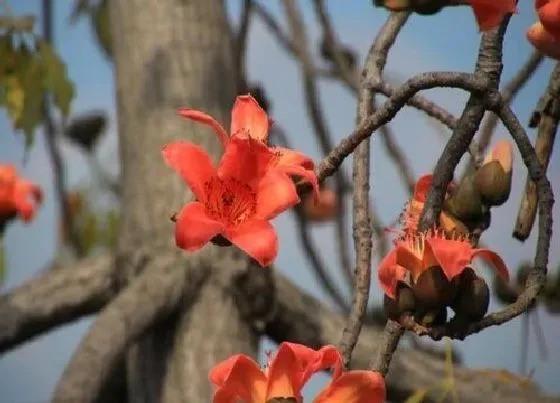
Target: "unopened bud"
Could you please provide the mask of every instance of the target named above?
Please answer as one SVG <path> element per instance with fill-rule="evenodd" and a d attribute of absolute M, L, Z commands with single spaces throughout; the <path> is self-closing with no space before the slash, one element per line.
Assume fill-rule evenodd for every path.
<path fill-rule="evenodd" d="M 503 204 L 509 197 L 511 191 L 512 177 L 512 162 L 513 156 L 512 147 L 510 143 L 506 141 L 501 141 L 496 144 L 492 150 L 487 156 L 482 166 L 475 172 L 475 184 L 481 196 L 484 203 L 491 206 L 497 206 Z"/>
<path fill-rule="evenodd" d="M 414 286 L 412 287 L 416 300 L 422 308 L 429 309 L 436 308 L 438 309 L 451 303 L 455 296 L 456 291 L 456 287 L 448 280 L 441 267 L 437 266 L 433 266 L 423 271 L 415 282 Z"/>
<path fill-rule="evenodd" d="M 489 288 L 484 279 L 477 277 L 473 270 L 470 268 L 466 268 L 458 278 L 459 288 L 457 296 L 452 306 L 457 315 L 464 317 L 472 321 L 476 321 L 482 319 L 486 313 L 489 306 L 490 292 Z"/>
<path fill-rule="evenodd" d="M 443 307 L 438 310 L 436 309 L 421 313 L 417 313 L 415 316 L 415 321 L 419 324 L 423 326 L 428 327 L 441 326 L 445 324 L 447 320 L 447 311 L 446 307 Z"/>
<path fill-rule="evenodd" d="M 444 209 L 449 212 L 454 216 L 463 221 L 470 221 L 479 219 L 483 215 L 484 210 L 480 193 L 474 184 L 475 180 L 474 175 L 468 173 L 462 180 L 460 184 L 452 189 L 452 193 L 450 197 L 444 201 Z"/>

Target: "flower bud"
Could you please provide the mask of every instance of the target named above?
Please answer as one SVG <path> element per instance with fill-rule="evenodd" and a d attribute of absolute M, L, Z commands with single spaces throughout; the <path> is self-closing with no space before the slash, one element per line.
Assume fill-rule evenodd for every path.
<path fill-rule="evenodd" d="M 386 314 L 390 319 L 397 320 L 401 317 L 400 316 L 406 313 L 412 313 L 415 308 L 415 300 L 413 292 L 409 286 L 399 281 L 396 294 L 396 299 L 393 299 L 384 294 L 384 309 Z"/>
<path fill-rule="evenodd" d="M 332 220 L 336 215 L 338 211 L 338 198 L 335 192 L 329 188 L 322 188 L 318 194 L 317 197 L 312 193 L 307 194 L 304 198 L 302 205 L 303 212 L 305 216 L 309 221 L 318 222 L 323 222 Z"/>
<path fill-rule="evenodd" d="M 465 221 L 478 220 L 484 213 L 481 196 L 474 183 L 476 177 L 472 174 L 467 174 L 462 180 L 459 185 L 453 188 L 451 196 L 446 200 L 444 202 L 444 209 L 460 220 Z"/>
<path fill-rule="evenodd" d="M 466 268 L 461 274 L 458 279 L 459 287 L 457 297 L 452 305 L 452 307 L 458 316 L 464 317 L 472 321 L 476 321 L 482 319 L 486 313 L 489 307 L 490 291 L 484 279 L 477 277 L 473 270 L 470 268 Z"/>
<path fill-rule="evenodd" d="M 475 172 L 475 184 L 483 200 L 487 205 L 496 206 L 503 204 L 509 197 L 511 191 L 512 175 L 512 164 L 513 154 L 511 144 L 507 141 L 500 141 L 494 147 L 485 160 L 482 166 Z"/>
<path fill-rule="evenodd" d="M 421 273 L 413 287 L 414 296 L 423 309 L 439 308 L 448 305 L 454 299 L 456 291 L 456 287 L 448 280 L 440 266 L 432 266 Z"/>

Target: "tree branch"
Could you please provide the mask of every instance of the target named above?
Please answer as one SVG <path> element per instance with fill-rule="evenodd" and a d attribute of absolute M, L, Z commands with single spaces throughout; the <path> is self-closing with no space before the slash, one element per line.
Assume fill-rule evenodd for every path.
<path fill-rule="evenodd" d="M 537 112 L 538 116 L 538 129 L 535 147 L 539 162 L 546 172 L 553 149 L 555 139 L 560 119 L 560 64 L 557 64 L 551 75 L 548 86 L 543 97 L 544 101 L 538 103 L 544 106 Z M 537 209 L 537 189 L 536 184 L 527 177 L 524 193 L 520 205 L 513 235 L 517 240 L 524 241 L 530 235 L 536 215 Z"/>
<path fill-rule="evenodd" d="M 277 307 L 275 316 L 266 329 L 267 334 L 276 342 L 289 341 L 305 344 L 313 348 L 319 348 L 324 345 L 337 343 L 341 329 L 345 321 L 344 316 L 335 313 L 319 301 L 305 293 L 276 271 L 275 276 Z M 388 388 L 388 401 L 403 401 L 415 391 L 441 382 L 446 374 L 444 362 L 432 353 L 407 349 L 399 349 L 395 354 L 386 380 Z M 524 386 L 519 384 L 501 381 L 482 372 L 464 369 L 457 367 L 454 371 L 457 392 L 462 403 L 496 402 L 521 403 L 529 402 L 536 403 L 559 403 L 560 399 L 544 396 L 529 384 Z M 370 358 L 383 350 L 382 330 L 375 326 L 364 326 L 353 356 L 352 369 L 364 369 L 368 368 Z M 428 396 L 424 402 L 435 402 L 436 394 Z"/>
<path fill-rule="evenodd" d="M 114 267 L 112 258 L 108 256 L 83 259 L 70 267 L 49 270 L 44 272 L 35 278 L 12 290 L 0 298 L 0 353 L 4 353 L 15 347 L 59 326 L 69 323 L 81 317 L 98 312 L 111 299 L 115 292 Z"/>
<path fill-rule="evenodd" d="M 107 306 L 98 317 L 74 353 L 63 374 L 56 388 L 52 399 L 53 403 L 81 402 L 86 403 L 96 401 L 110 371 L 119 361 L 130 344 L 157 321 L 163 319 L 174 310 L 184 295 L 193 298 L 206 277 L 208 271 L 203 268 L 190 270 L 180 266 L 185 264 L 176 253 L 163 256 L 151 256 L 146 269 Z"/>

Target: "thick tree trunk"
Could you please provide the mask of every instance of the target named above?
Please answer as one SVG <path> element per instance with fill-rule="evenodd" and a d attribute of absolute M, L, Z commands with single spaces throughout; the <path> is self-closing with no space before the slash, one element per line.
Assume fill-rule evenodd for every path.
<path fill-rule="evenodd" d="M 174 229 L 169 217 L 189 199 L 188 190 L 177 174 L 164 165 L 160 150 L 163 145 L 171 141 L 181 139 L 202 145 L 217 160 L 222 151 L 217 140 L 208 128 L 185 121 L 177 115 L 177 108 L 183 106 L 203 110 L 224 123 L 229 122 L 229 112 L 235 95 L 231 46 L 223 0 L 111 0 L 111 7 L 119 123 L 120 153 L 122 164 L 122 218 L 117 254 L 117 262 L 125 283 L 147 265 L 169 264 L 169 258 L 174 259 L 178 269 L 193 272 L 208 271 L 208 277 L 192 304 L 185 304 L 175 315 L 162 321 L 131 348 L 127 354 L 128 392 L 130 402 L 210 402 L 212 390 L 207 379 L 208 370 L 217 362 L 234 353 L 243 352 L 254 355 L 258 345 L 258 335 L 241 317 L 229 287 L 234 277 L 250 267 L 246 257 L 230 248 L 207 247 L 200 254 L 208 267 L 203 267 L 187 254 L 176 252 L 173 236 Z"/>

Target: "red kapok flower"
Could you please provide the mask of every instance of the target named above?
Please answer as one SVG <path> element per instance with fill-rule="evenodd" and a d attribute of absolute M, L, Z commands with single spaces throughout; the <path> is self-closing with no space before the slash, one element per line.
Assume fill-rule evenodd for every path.
<path fill-rule="evenodd" d="M 15 167 L 10 164 L 5 165 L 0 165 L 0 221 L 3 221 L 17 214 L 27 223 L 33 219 L 37 205 L 42 202 L 42 191 L 40 187 L 30 182 L 18 177 Z"/>
<path fill-rule="evenodd" d="M 440 266 L 448 280 L 460 275 L 475 257 L 479 256 L 485 259 L 493 265 L 498 275 L 507 281 L 509 277 L 508 269 L 499 255 L 491 250 L 483 248 L 473 248 L 469 240 L 464 237 L 453 239 L 447 239 L 441 231 L 430 230 L 422 233 L 408 233 L 401 239 L 395 240 L 395 247 L 380 263 L 378 273 L 378 279 L 381 287 L 387 296 L 391 298 L 396 298 L 396 290 L 398 281 L 404 281 L 408 271 L 414 283 L 426 269 L 435 266 Z"/>
<path fill-rule="evenodd" d="M 323 222 L 331 220 L 335 217 L 338 211 L 338 198 L 336 193 L 330 188 L 322 188 L 316 197 L 312 196 L 311 194 L 304 196 L 302 204 L 303 212 L 307 220 L 315 222 Z"/>
<path fill-rule="evenodd" d="M 538 50 L 549 57 L 556 60 L 560 60 L 560 39 L 546 30 L 542 23 L 539 21 L 534 24 L 528 29 L 526 34 L 527 38 L 532 45 Z"/>
<path fill-rule="evenodd" d="M 249 357 L 243 354 L 237 354 L 218 364 L 210 371 L 209 378 L 212 383 L 218 387 L 213 399 L 213 403 L 265 403 L 271 399 L 277 398 L 294 399 L 298 402 L 302 401 L 301 391 L 305 383 L 314 373 L 331 367 L 334 369 L 332 381 L 313 402 L 320 403 L 336 403 L 341 402 L 362 403 L 382 403 L 385 398 L 385 387 L 383 379 L 378 373 L 369 371 L 354 371 L 342 372 L 342 358 L 334 346 L 326 346 L 317 351 L 299 344 L 285 342 L 280 345 L 275 356 L 265 370 L 261 370 L 258 364 Z"/>
<path fill-rule="evenodd" d="M 545 29 L 547 31 L 555 37 L 560 39 L 560 1 L 556 0 L 535 0 L 535 7 L 537 11 L 538 17 Z"/>
<path fill-rule="evenodd" d="M 406 205 L 402 220 L 403 220 L 403 231 L 416 231 L 418 227 L 419 221 L 426 199 L 429 190 L 433 181 L 433 175 L 429 174 L 421 177 L 416 181 L 413 197 Z M 441 223 L 444 227 L 449 220 L 446 213 L 442 210 L 440 217 Z M 451 190 L 455 186 L 454 182 L 450 182 L 448 185 L 448 190 Z"/>
<path fill-rule="evenodd" d="M 477 23 L 481 31 L 487 31 L 498 27 L 506 15 L 512 13 L 512 14 L 517 13 L 517 9 L 516 0 L 457 0 L 458 3 L 467 3 L 472 7 Z"/>
<path fill-rule="evenodd" d="M 227 133 L 225 129 L 212 117 L 200 111 L 186 108 L 181 108 L 179 112 L 181 116 L 209 126 L 213 129 L 225 149 L 233 138 L 253 140 L 267 145 L 269 129 L 271 122 L 266 113 L 251 95 L 237 96 L 232 110 L 230 131 L 231 137 Z M 303 177 L 313 185 L 315 192 L 319 192 L 317 180 L 314 170 L 314 163 L 310 158 L 296 151 L 282 147 L 270 147 L 269 150 L 275 155 L 270 161 L 270 168 L 275 168 L 288 175 Z"/>
<path fill-rule="evenodd" d="M 166 145 L 162 151 L 166 163 L 181 175 L 183 179 L 191 189 L 197 200 L 186 204 L 177 216 L 175 235 L 177 245 L 184 250 L 193 251 L 200 248 L 217 235 L 221 235 L 244 251 L 263 267 L 269 265 L 277 255 L 278 245 L 276 234 L 269 220 L 274 218 L 281 212 L 290 208 L 300 201 L 293 183 L 287 176 L 277 171 L 268 172 L 265 168 L 272 156 L 266 149 L 256 153 L 253 147 L 259 147 L 251 142 L 234 140 L 227 149 L 218 168 L 214 166 L 209 156 L 201 147 L 185 142 L 176 142 Z"/>

